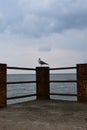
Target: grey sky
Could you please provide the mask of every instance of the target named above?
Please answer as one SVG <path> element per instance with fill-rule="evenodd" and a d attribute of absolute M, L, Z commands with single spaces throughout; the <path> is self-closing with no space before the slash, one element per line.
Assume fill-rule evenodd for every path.
<path fill-rule="evenodd" d="M 81 62 L 81 63 L 86 62 L 87 62 L 87 57 L 86 59 L 87 51 L 86 53 L 87 47 L 87 0 L 43 0 L 45 1 L 39 0 L 0 0 L 0 52 L 0 56 L 1 62 L 4 62 L 10 65 L 21 65 L 34 67 L 38 65 L 37 62 L 36 64 L 38 58 L 41 57 L 42 59 L 46 59 L 50 64 L 50 66 L 64 66 L 71 65 L 71 66 Z M 20 58 L 20 63 L 19 61 Z"/>

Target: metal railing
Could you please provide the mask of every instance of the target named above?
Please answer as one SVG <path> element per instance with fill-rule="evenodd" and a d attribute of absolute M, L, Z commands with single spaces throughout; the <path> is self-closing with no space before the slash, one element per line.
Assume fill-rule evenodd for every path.
<path fill-rule="evenodd" d="M 7 97 L 7 100 L 9 100 L 21 98 L 25 98 L 29 97 L 36 96 L 35 92 L 34 94 L 24 95 L 12 97 Z M 6 84 L 10 85 L 11 84 L 23 84 L 36 83 L 36 81 L 17 81 L 13 82 L 7 82 Z M 12 69 L 19 70 L 24 70 L 31 71 L 35 71 L 37 70 L 33 68 L 29 68 L 19 67 L 7 67 L 7 69 L 11 69 L 14 70 Z"/>
<path fill-rule="evenodd" d="M 77 101 L 84 102 L 86 101 L 87 103 L 87 63 L 83 64 L 77 64 L 76 67 L 70 67 L 54 68 L 50 68 L 45 66 L 41 67 L 31 68 L 15 67 L 7 67 L 7 64 L 4 64 L 0 63 L 0 107 L 6 107 L 7 105 L 7 100 L 15 99 L 19 98 L 23 98 L 27 97 L 36 96 L 37 99 L 39 100 L 43 99 L 42 100 L 46 99 L 45 100 L 51 99 L 50 98 L 51 95 L 58 96 L 56 95 L 65 96 L 77 96 Z M 13 84 L 27 84 L 29 83 L 34 83 L 34 84 L 36 83 L 36 93 L 34 92 L 29 94 L 29 93 L 26 95 L 21 95 L 20 97 L 20 95 L 13 97 L 7 97 L 7 83 L 8 85 Z M 30 80 L 26 81 L 27 80 L 24 81 L 20 80 L 22 81 L 15 80 L 17 81 L 8 82 L 7 79 L 7 69 L 21 70 L 34 71 L 36 72 L 36 81 L 35 80 L 33 81 L 28 81 Z M 58 80 L 57 78 L 53 80 L 54 79 L 50 79 L 49 81 L 49 71 L 60 70 L 69 70 L 71 69 L 76 69 L 77 74 L 76 72 L 77 80 L 75 77 L 75 80 L 74 80 L 70 78 L 70 80 L 64 79 L 61 80 L 61 79 Z M 74 83 L 74 82 L 76 83 L 77 93 L 76 92 L 71 93 L 72 91 L 72 89 L 70 93 L 66 92 L 67 93 L 60 93 L 56 91 L 57 92 L 49 91 L 52 90 L 48 87 L 52 87 L 48 84 L 55 83 L 53 84 L 58 83 Z M 55 86 L 53 87 L 59 87 L 57 86 L 59 85 Z M 66 87 L 65 85 L 64 87 Z M 72 85 L 71 87 L 73 87 Z"/>
<path fill-rule="evenodd" d="M 50 83 L 73 83 L 71 82 L 76 83 L 77 83 L 77 80 L 50 80 Z M 77 96 L 77 94 L 63 93 L 50 93 L 50 95 L 61 96 Z M 50 72 L 52 70 L 66 70 L 75 69 L 76 71 L 77 67 L 62 67 L 60 68 L 50 68 Z"/>
<path fill-rule="evenodd" d="M 72 69 L 76 69 L 78 67 L 61 67 L 59 68 L 50 68 L 50 70 L 66 70 L 69 69 L 67 70 Z"/>
<path fill-rule="evenodd" d="M 52 83 L 68 83 L 75 82 L 76 84 L 77 80 L 49 80 L 49 84 Z M 34 71 L 36 72 L 36 69 L 32 68 L 28 68 L 18 67 L 7 67 L 7 69 L 12 69 L 13 71 L 13 69 L 17 70 L 21 70 Z M 19 98 L 23 98 L 35 96 L 38 94 L 29 94 L 31 95 L 26 95 L 11 97 L 7 97 L 7 100 L 18 99 Z M 36 83 L 36 81 L 17 81 L 13 82 L 7 82 L 8 86 L 10 84 L 25 84 L 32 83 Z M 58 70 L 63 70 L 76 69 L 76 67 L 63 67 L 61 68 L 49 68 L 49 71 Z M 68 94 L 62 93 L 50 93 L 50 95 L 54 95 L 58 96 L 56 95 L 61 96 L 77 96 L 77 94 L 72 94 L 66 93 Z"/>

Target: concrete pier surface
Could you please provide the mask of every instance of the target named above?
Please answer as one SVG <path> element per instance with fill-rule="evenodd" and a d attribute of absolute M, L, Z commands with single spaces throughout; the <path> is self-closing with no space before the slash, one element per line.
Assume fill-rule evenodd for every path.
<path fill-rule="evenodd" d="M 0 130 L 87 130 L 87 103 L 81 103 L 70 101 L 65 101 L 47 100 L 43 100 L 41 101 L 31 101 L 23 103 L 14 104 L 12 105 L 8 105 L 7 108 L 2 109 L 1 107 L 0 109 Z"/>

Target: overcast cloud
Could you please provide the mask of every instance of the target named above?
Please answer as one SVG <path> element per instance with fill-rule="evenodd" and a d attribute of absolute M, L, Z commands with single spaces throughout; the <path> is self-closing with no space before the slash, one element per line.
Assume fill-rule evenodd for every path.
<path fill-rule="evenodd" d="M 0 0 L 0 54 L 1 52 L 0 57 L 1 61 L 0 62 L 4 62 L 10 65 L 17 65 L 22 66 L 20 65 L 35 67 L 39 64 L 37 64 L 37 60 L 40 56 L 43 59 L 48 61 L 50 65 L 51 66 L 55 67 L 56 66 L 69 66 L 75 65 L 79 63 L 87 62 L 87 57 L 86 59 L 87 51 L 87 0 L 43 0 L 45 1 L 39 0 Z"/>
<path fill-rule="evenodd" d="M 9 1 L 4 0 L 0 0 L 0 32 L 7 33 L 11 33 L 17 35 L 17 34 L 24 35 L 28 37 L 38 37 L 52 33 L 59 33 L 64 31 L 68 29 L 83 29 L 87 27 L 87 1 L 85 0 L 60 0 L 44 0 L 43 2 L 40 0 L 7 0 Z"/>

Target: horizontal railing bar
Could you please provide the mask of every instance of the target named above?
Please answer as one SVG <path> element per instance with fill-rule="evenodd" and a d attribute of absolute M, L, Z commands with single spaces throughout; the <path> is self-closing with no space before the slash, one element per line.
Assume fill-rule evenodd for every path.
<path fill-rule="evenodd" d="M 51 68 L 48 70 L 59 70 L 70 69 L 76 69 L 78 67 L 62 67 L 60 68 Z"/>
<path fill-rule="evenodd" d="M 37 70 L 34 68 L 30 68 L 18 67 L 8 67 L 7 65 L 7 69 L 11 69 L 24 70 Z M 78 67 L 62 67 L 60 68 L 51 68 L 48 70 L 57 70 L 70 69 L 76 69 Z"/>
<path fill-rule="evenodd" d="M 77 94 L 70 94 L 58 93 L 50 93 L 50 95 L 54 95 L 65 96 L 77 96 Z"/>
<path fill-rule="evenodd" d="M 17 82 L 7 82 L 7 84 L 21 84 L 32 83 L 36 83 L 36 81 L 19 81 Z M 75 80 L 59 80 L 61 81 L 57 80 L 52 80 L 48 82 L 53 83 L 55 83 L 60 82 L 58 83 L 67 82 L 78 82 Z"/>
<path fill-rule="evenodd" d="M 37 70 L 33 68 L 29 68 L 17 67 L 7 67 L 7 69 L 11 69 L 22 70 L 35 70 L 33 71 Z"/>
<path fill-rule="evenodd" d="M 58 83 L 67 82 L 77 82 L 77 80 L 52 80 L 48 82 L 53 83 L 55 83 L 60 82 Z"/>
<path fill-rule="evenodd" d="M 7 97 L 7 100 L 10 100 L 20 98 L 24 98 L 29 97 L 36 96 L 36 94 L 32 94 L 30 95 L 25 95 L 13 97 Z"/>
<path fill-rule="evenodd" d="M 21 84 L 32 83 L 36 83 L 36 81 L 19 81 L 17 82 L 7 82 L 7 84 Z"/>

